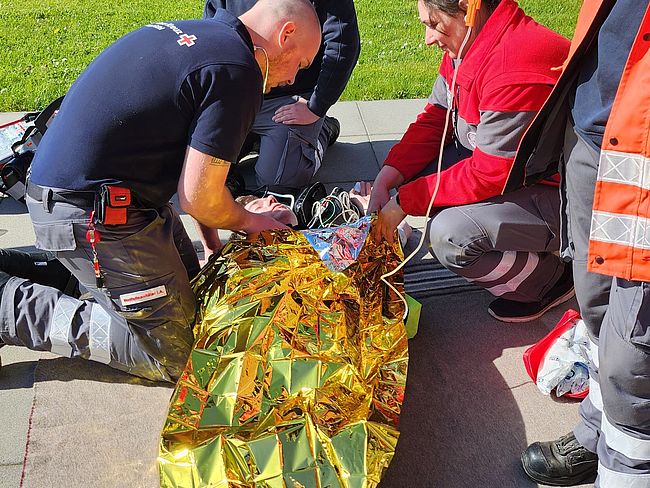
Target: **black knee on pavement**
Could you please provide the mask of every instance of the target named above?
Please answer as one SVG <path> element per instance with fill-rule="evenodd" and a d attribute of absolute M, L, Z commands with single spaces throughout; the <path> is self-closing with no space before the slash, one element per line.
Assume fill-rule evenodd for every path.
<path fill-rule="evenodd" d="M 340 122 L 336 118 L 329 116 L 325 116 L 324 118 L 322 131 L 324 131 L 327 137 L 327 145 L 328 147 L 334 144 L 338 138 L 340 134 Z"/>

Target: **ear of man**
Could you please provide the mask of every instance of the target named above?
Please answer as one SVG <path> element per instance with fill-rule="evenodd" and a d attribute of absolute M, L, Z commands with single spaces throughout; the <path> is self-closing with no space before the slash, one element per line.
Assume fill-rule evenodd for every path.
<path fill-rule="evenodd" d="M 296 31 L 296 26 L 294 21 L 286 21 L 280 29 L 278 36 L 278 44 L 281 49 L 284 49 L 286 45 L 288 40 L 293 37 Z"/>

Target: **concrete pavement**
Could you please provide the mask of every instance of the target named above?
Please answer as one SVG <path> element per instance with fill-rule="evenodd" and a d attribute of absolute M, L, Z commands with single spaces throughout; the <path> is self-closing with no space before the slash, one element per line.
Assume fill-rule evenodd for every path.
<path fill-rule="evenodd" d="M 421 333 L 412 341 L 409 386 L 413 391 L 410 402 L 408 390 L 404 416 L 412 408 L 413 414 L 404 425 L 405 432 L 398 447 L 398 454 L 384 485 L 392 487 L 415 486 L 452 488 L 451 479 L 455 479 L 453 486 L 518 487 L 535 486 L 518 471 L 517 453 L 530 441 L 555 438 L 571 429 L 577 418 L 577 403 L 556 403 L 539 393 L 522 371 L 521 352 L 553 326 L 559 316 L 559 310 L 532 325 L 513 326 L 496 323 L 487 316 L 484 308 L 489 301 L 489 294 L 482 292 L 465 292 L 453 300 L 432 300 L 426 304 L 420 324 Z M 390 148 L 401 136 L 408 125 L 425 105 L 425 100 L 339 102 L 329 112 L 341 121 L 340 139 L 328 152 L 324 163 L 316 178 L 331 187 L 336 185 L 348 189 L 358 180 L 372 180 Z M 0 463 L 0 487 L 19 487 L 33 397 L 34 370 L 39 359 L 53 356 L 28 351 L 15 347 L 4 347 L 1 354 L 5 368 L 0 371 Z M 35 240 L 25 207 L 9 198 L 0 199 L 0 247 L 31 247 Z M 481 471 L 473 485 L 472 464 L 453 465 L 469 452 L 479 457 L 483 452 L 488 459 L 474 459 Z M 471 368 L 463 367 L 462 354 L 475 349 L 485 352 L 465 359 L 477 363 Z M 409 471 L 425 475 L 420 480 L 402 484 Z M 188 216 L 182 216 L 189 233 L 195 241 L 198 237 Z M 486 479 L 492 467 L 502 465 L 505 474 Z M 420 415 L 436 419 L 429 429 L 419 421 Z M 13 118 L 16 114 L 0 114 L 0 125 Z M 409 219 L 414 226 L 422 227 L 421 219 Z M 409 446 L 415 446 L 423 452 L 410 453 Z M 415 456 L 418 465 L 410 465 L 409 456 Z M 431 417 L 427 408 L 435 408 L 437 413 Z M 454 369 L 446 370 L 444 364 L 455 364 Z M 485 415 L 485 424 L 477 419 Z M 448 378 L 456 372 L 460 377 Z M 464 392 L 468 384 L 473 390 Z M 494 482 L 499 476 L 503 483 Z"/>

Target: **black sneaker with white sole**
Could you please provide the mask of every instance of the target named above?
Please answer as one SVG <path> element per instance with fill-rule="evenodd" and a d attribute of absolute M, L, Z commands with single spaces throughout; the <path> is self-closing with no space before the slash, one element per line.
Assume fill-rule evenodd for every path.
<path fill-rule="evenodd" d="M 540 317 L 549 310 L 571 299 L 575 294 L 573 282 L 572 267 L 568 264 L 560 278 L 553 288 L 539 301 L 526 303 L 499 298 L 493 301 L 488 307 L 488 313 L 498 320 L 511 323 L 518 323 L 531 321 Z"/>

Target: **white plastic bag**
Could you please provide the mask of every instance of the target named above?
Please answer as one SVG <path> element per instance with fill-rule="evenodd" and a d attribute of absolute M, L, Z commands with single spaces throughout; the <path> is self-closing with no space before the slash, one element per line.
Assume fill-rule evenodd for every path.
<path fill-rule="evenodd" d="M 584 391 L 588 388 L 588 371 L 591 364 L 589 347 L 590 343 L 584 321 L 580 319 L 576 324 L 560 336 L 548 350 L 538 373 L 536 383 L 541 392 L 548 396 L 555 387 L 557 397 L 569 392 L 575 394 Z"/>

